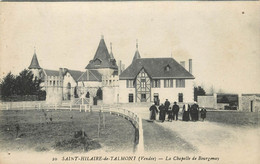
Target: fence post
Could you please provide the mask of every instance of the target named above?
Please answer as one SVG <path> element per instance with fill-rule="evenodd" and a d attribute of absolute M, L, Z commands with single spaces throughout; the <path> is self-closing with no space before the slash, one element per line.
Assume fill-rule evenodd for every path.
<path fill-rule="evenodd" d="M 99 111 L 99 115 L 98 128 L 98 139 L 100 136 L 100 127 L 101 117 L 100 119 L 101 115 L 101 110 Z"/>
<path fill-rule="evenodd" d="M 81 104 L 80 106 L 80 113 L 81 111 Z"/>
<path fill-rule="evenodd" d="M 55 110 L 57 110 L 57 104 L 55 104 Z"/>
<path fill-rule="evenodd" d="M 70 112 L 72 109 L 72 104 L 70 104 Z"/>
<path fill-rule="evenodd" d="M 85 113 L 87 110 L 87 105 L 85 103 Z"/>
<path fill-rule="evenodd" d="M 137 151 L 141 153 L 144 151 L 144 145 L 143 134 L 142 119 L 139 115 L 138 122 L 139 127 L 138 125 L 139 135 L 139 141 L 137 147 Z"/>
<path fill-rule="evenodd" d="M 105 129 L 105 115 L 103 111 L 103 126 Z"/>

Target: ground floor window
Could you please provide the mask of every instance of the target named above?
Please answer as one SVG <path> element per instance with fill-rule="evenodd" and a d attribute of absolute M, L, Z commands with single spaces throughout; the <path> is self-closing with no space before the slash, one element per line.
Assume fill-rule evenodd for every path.
<path fill-rule="evenodd" d="M 133 102 L 133 98 L 134 100 L 133 95 L 133 94 L 129 94 L 129 102 Z"/>
<path fill-rule="evenodd" d="M 178 102 L 183 102 L 183 93 L 179 93 L 178 96 Z"/>

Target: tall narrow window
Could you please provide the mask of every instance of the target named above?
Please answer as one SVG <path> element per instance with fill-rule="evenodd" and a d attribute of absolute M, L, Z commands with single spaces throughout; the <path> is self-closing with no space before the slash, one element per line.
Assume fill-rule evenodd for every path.
<path fill-rule="evenodd" d="M 146 80 L 145 79 L 141 79 L 141 88 L 145 88 L 146 84 Z"/>
<path fill-rule="evenodd" d="M 185 88 L 185 79 L 177 79 L 176 82 L 176 88 Z"/>
<path fill-rule="evenodd" d="M 173 86 L 173 80 L 171 79 L 165 79 L 164 82 L 164 87 L 167 88 L 172 88 Z"/>
<path fill-rule="evenodd" d="M 183 102 L 183 93 L 179 93 L 178 96 L 178 102 Z"/>
<path fill-rule="evenodd" d="M 131 92 L 129 95 L 129 102 L 133 102 L 133 98 L 134 100 L 133 95 Z"/>
<path fill-rule="evenodd" d="M 157 80 L 153 80 L 152 83 L 152 87 L 155 88 L 160 88 L 160 80 L 156 79 Z"/>
<path fill-rule="evenodd" d="M 127 89 L 128 88 L 134 88 L 134 80 L 126 80 Z"/>

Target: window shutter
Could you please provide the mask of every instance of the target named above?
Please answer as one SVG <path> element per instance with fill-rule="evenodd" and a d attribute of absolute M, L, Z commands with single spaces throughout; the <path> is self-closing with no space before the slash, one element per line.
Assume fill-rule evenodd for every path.
<path fill-rule="evenodd" d="M 126 80 L 126 87 L 128 88 L 129 87 L 128 84 L 128 80 Z"/>
<path fill-rule="evenodd" d="M 185 79 L 183 79 L 183 86 L 185 89 Z"/>
<path fill-rule="evenodd" d="M 164 88 L 166 88 L 166 80 L 164 80 Z"/>
<path fill-rule="evenodd" d="M 158 81 L 158 88 L 160 88 L 160 78 Z"/>

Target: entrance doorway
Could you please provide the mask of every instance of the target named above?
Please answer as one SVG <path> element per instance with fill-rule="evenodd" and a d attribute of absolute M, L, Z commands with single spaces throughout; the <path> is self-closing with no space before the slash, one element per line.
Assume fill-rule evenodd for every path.
<path fill-rule="evenodd" d="M 154 93 L 154 101 L 155 105 L 160 105 L 159 94 L 158 93 Z"/>
<path fill-rule="evenodd" d="M 146 94 L 141 94 L 141 102 L 146 102 Z"/>

